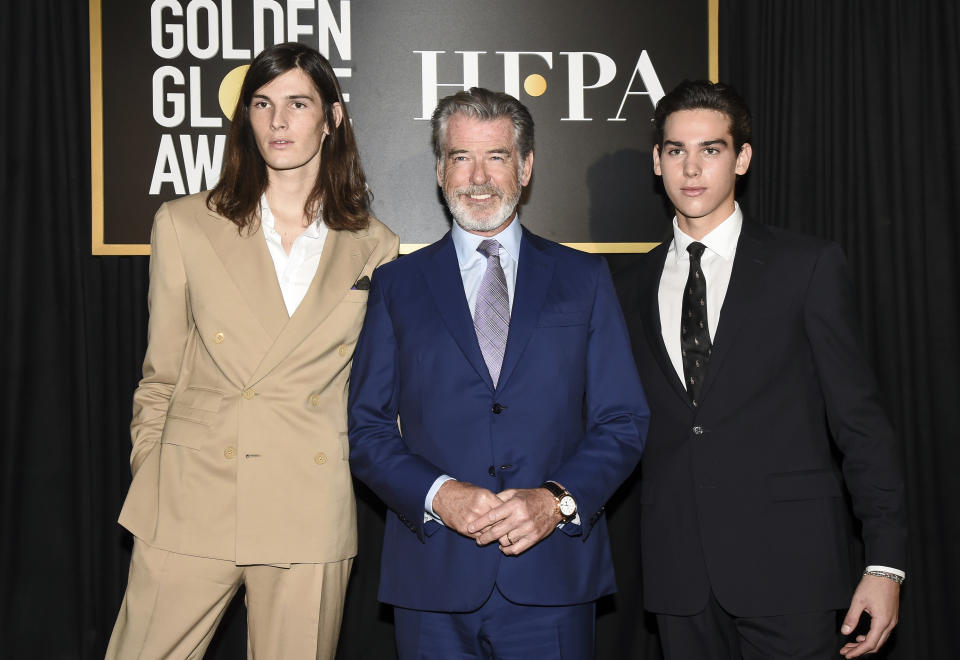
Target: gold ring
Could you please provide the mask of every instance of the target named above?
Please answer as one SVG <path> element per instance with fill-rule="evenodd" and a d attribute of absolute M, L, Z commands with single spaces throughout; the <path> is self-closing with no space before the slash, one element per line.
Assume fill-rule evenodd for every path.
<path fill-rule="evenodd" d="M 506 537 L 508 541 L 508 545 L 513 545 L 513 542 L 511 538 L 510 537 L 510 532 L 508 531 L 506 535 Z"/>

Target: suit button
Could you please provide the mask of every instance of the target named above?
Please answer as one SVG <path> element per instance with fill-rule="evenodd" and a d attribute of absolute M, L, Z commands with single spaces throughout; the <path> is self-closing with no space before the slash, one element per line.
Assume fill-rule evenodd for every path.
<path fill-rule="evenodd" d="M 220 332 L 217 332 L 214 337 L 214 340 L 216 344 L 220 344 L 224 342 L 225 337 L 224 333 Z"/>
<path fill-rule="evenodd" d="M 223 455 L 227 459 L 232 459 L 236 457 L 236 449 L 231 446 L 224 449 Z"/>
<path fill-rule="evenodd" d="M 338 347 L 337 351 L 338 353 L 341 357 L 346 355 L 347 353 L 347 347 L 342 344 Z"/>
<path fill-rule="evenodd" d="M 319 465 L 324 465 L 327 461 L 327 456 L 322 452 L 318 452 L 314 458 L 315 463 Z"/>
<path fill-rule="evenodd" d="M 492 464 L 488 469 L 488 473 L 490 477 L 496 477 L 496 473 L 495 468 Z"/>
<path fill-rule="evenodd" d="M 696 435 L 702 435 L 704 431 L 703 427 L 698 425 L 692 428 L 692 432 Z"/>
<path fill-rule="evenodd" d="M 321 396 L 317 393 L 313 393 L 309 398 L 309 405 L 315 408 L 320 406 L 321 400 Z"/>
<path fill-rule="evenodd" d="M 255 395 L 255 391 L 252 389 L 247 389 L 243 391 L 242 395 L 244 399 L 249 400 L 253 399 Z"/>
<path fill-rule="evenodd" d="M 492 412 L 499 415 L 503 411 L 505 407 L 498 403 L 494 403 L 492 407 Z"/>

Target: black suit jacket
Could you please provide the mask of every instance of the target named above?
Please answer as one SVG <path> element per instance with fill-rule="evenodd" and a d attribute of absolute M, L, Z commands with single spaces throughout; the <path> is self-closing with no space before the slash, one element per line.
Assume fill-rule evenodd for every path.
<path fill-rule="evenodd" d="M 694 409 L 664 347 L 658 309 L 658 287 L 669 244 L 664 243 L 618 274 L 617 287 L 651 412 L 651 425 L 641 469 L 641 539 L 645 608 L 655 612 L 687 616 L 700 611 L 711 589 L 725 609 L 738 616 L 762 616 L 847 607 L 855 579 L 850 560 L 851 527 L 843 490 L 849 491 L 855 515 L 861 521 L 867 563 L 905 568 L 904 487 L 892 452 L 893 437 L 863 353 L 852 292 L 842 252 L 836 244 L 745 221 L 738 245 L 731 279 L 720 316 L 699 409 Z"/>

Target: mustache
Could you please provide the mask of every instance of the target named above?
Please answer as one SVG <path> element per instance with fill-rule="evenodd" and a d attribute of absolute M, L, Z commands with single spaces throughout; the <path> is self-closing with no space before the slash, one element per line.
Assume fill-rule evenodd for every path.
<path fill-rule="evenodd" d="M 486 195 L 484 194 L 494 195 L 503 198 L 504 196 L 504 191 L 500 188 L 492 184 L 484 184 L 482 185 L 473 185 L 461 187 L 454 190 L 454 195 Z"/>

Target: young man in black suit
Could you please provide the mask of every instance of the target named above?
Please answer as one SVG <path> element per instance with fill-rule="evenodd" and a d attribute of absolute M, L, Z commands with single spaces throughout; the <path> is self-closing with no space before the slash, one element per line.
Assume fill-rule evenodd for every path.
<path fill-rule="evenodd" d="M 838 245 L 746 220 L 734 197 L 737 178 L 748 171 L 752 154 L 750 112 L 741 98 L 727 85 L 685 81 L 658 102 L 653 165 L 674 207 L 673 237 L 618 275 L 617 286 L 652 415 L 648 442 L 642 463 L 641 520 L 644 605 L 657 616 L 666 659 L 713 658 L 812 658 L 857 657 L 881 647 L 895 626 L 906 551 L 903 484 L 892 452 L 893 436 L 864 357 L 845 260 Z M 849 558 L 850 530 L 844 487 L 862 526 L 867 566 L 856 585 Z M 871 616 L 869 631 L 838 639 L 838 610 L 845 608 L 841 634 L 852 634 L 863 611 Z"/>

